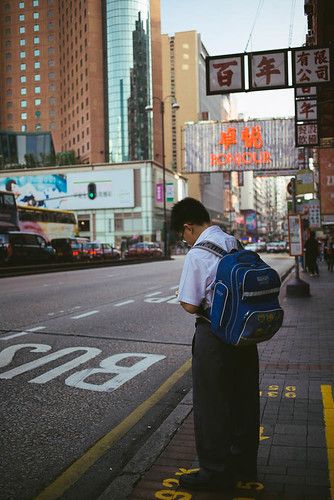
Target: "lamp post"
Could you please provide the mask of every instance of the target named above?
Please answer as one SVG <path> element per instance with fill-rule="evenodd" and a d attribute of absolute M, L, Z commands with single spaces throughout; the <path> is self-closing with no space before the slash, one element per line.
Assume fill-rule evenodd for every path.
<path fill-rule="evenodd" d="M 160 104 L 161 125 L 162 139 L 162 158 L 163 180 L 163 230 L 164 252 L 164 256 L 166 259 L 169 255 L 169 252 L 167 238 L 167 218 L 166 195 L 166 175 L 165 152 L 165 134 L 164 123 L 165 101 L 170 98 L 173 100 L 172 105 L 172 109 L 176 110 L 180 107 L 176 100 L 174 96 L 169 95 L 162 99 L 153 95 L 153 100 L 156 99 Z M 153 105 L 151 104 L 145 107 L 146 112 L 153 111 Z"/>

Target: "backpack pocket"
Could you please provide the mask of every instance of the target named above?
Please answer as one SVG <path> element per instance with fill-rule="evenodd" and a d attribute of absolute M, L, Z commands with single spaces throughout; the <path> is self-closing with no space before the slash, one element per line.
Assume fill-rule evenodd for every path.
<path fill-rule="evenodd" d="M 214 331 L 218 329 L 224 325 L 224 319 L 226 323 L 226 308 L 229 295 L 229 291 L 227 286 L 223 282 L 219 281 L 214 286 L 212 303 L 210 316 L 211 318 L 211 327 Z"/>
<path fill-rule="evenodd" d="M 269 340 L 280 328 L 282 326 L 284 314 L 283 309 L 279 307 L 275 309 L 260 311 L 253 311 L 246 314 L 244 318 L 244 323 L 241 334 L 239 338 L 238 345 L 246 345 L 255 344 L 264 341 Z"/>
<path fill-rule="evenodd" d="M 244 275 L 241 290 L 242 301 L 250 301 L 250 302 L 267 300 L 271 296 L 278 296 L 281 284 L 280 278 L 277 272 L 271 268 L 268 267 L 264 268 L 248 270 Z"/>

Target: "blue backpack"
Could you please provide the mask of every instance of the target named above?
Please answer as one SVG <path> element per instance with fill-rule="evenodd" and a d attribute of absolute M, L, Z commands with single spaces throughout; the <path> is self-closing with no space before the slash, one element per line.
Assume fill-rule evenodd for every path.
<path fill-rule="evenodd" d="M 279 303 L 279 295 L 281 283 L 278 273 L 261 259 L 257 253 L 249 250 L 233 250 L 228 253 L 218 246 L 207 240 L 197 244 L 192 248 L 201 248 L 221 257 L 217 270 L 215 281 L 212 286 L 213 292 L 212 308 L 204 311 L 203 316 L 211 322 L 211 331 L 225 343 L 237 346 L 246 346 L 256 344 L 270 339 L 282 326 L 284 313 Z"/>

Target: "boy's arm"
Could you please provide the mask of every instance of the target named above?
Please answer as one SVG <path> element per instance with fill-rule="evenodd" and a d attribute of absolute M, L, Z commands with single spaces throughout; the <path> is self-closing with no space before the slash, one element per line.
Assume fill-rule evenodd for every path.
<path fill-rule="evenodd" d="M 200 306 L 197 306 L 180 301 L 180 305 L 184 308 L 185 311 L 191 314 L 195 314 L 195 313 L 199 312 L 200 308 Z"/>

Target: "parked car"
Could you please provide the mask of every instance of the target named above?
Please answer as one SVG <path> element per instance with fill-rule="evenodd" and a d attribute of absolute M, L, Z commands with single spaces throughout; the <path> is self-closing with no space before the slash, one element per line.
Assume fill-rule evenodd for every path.
<path fill-rule="evenodd" d="M 51 244 L 55 251 L 57 260 L 62 261 L 76 261 L 87 260 L 90 258 L 88 244 L 88 240 L 81 238 L 57 238 L 51 240 Z"/>
<path fill-rule="evenodd" d="M 256 252 L 258 252 L 258 245 L 255 243 L 250 243 L 244 246 L 245 251 L 246 250 L 250 250 Z"/>
<path fill-rule="evenodd" d="M 158 244 L 153 242 L 140 242 L 130 246 L 126 254 L 127 257 L 161 257 L 162 255 L 162 251 Z"/>
<path fill-rule="evenodd" d="M 55 251 L 41 235 L 29 232 L 12 231 L 10 232 L 0 234 L 0 264 L 12 264 L 16 265 L 34 263 L 47 263 L 52 262 L 55 258 Z"/>
<path fill-rule="evenodd" d="M 117 249 L 111 245 L 107 243 L 93 242 L 89 242 L 87 245 L 89 256 L 92 259 L 111 259 L 118 260 L 121 256 L 121 252 Z"/>

